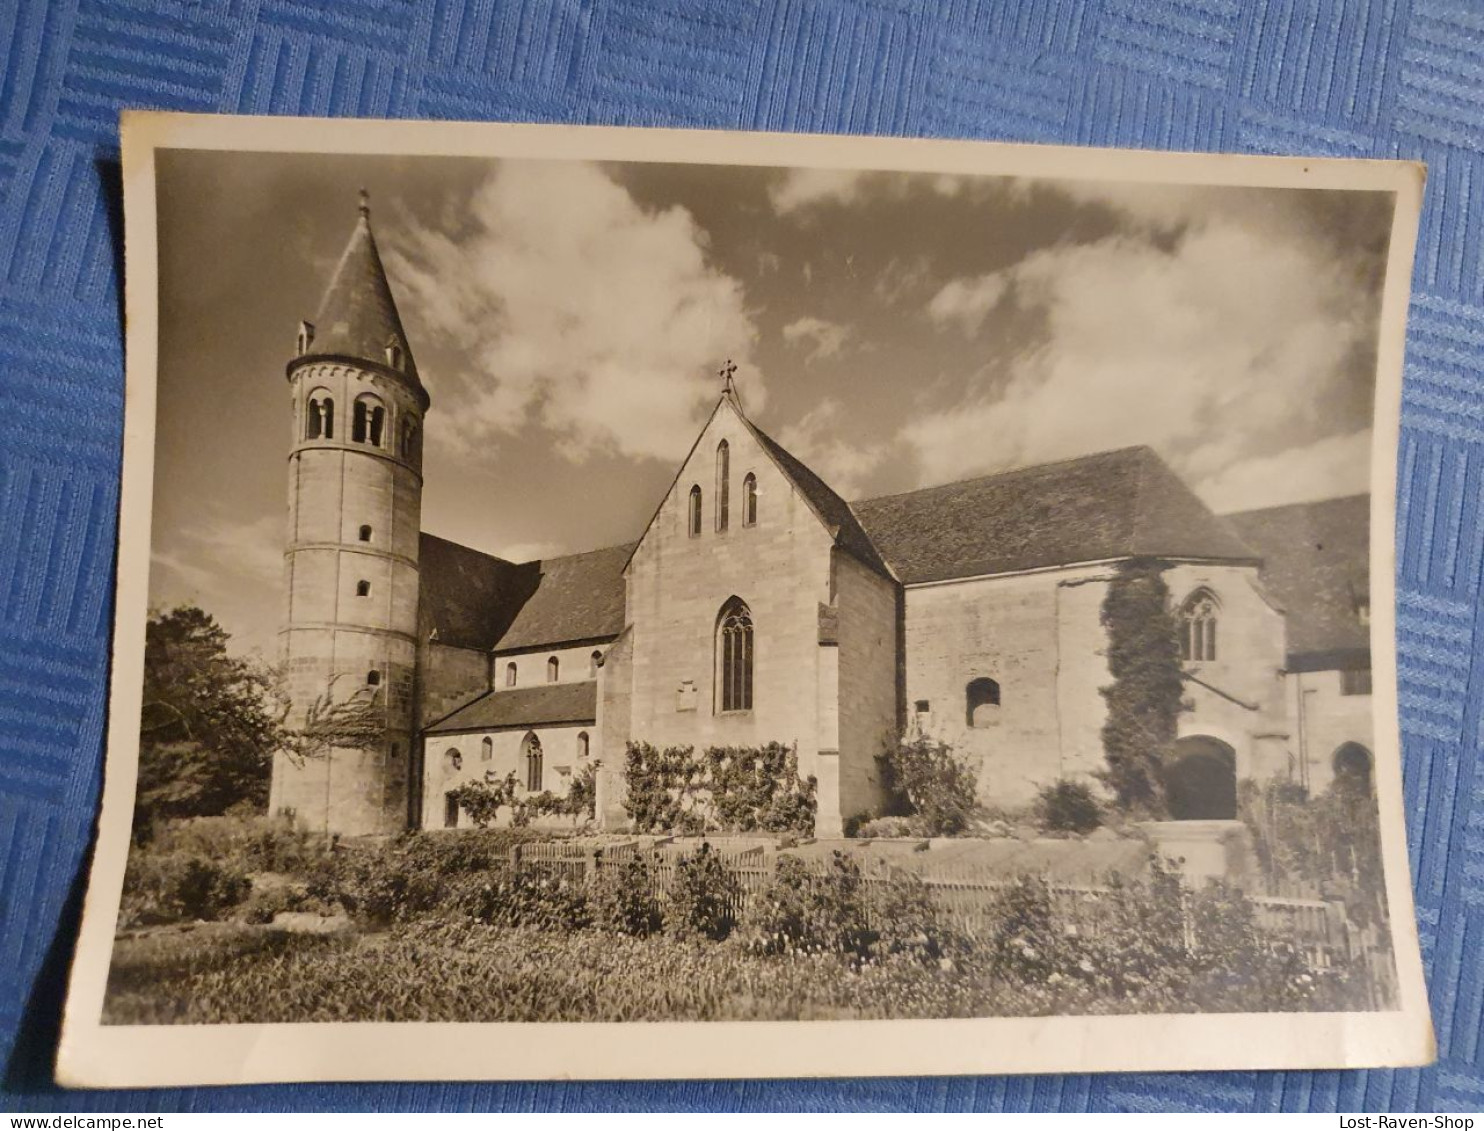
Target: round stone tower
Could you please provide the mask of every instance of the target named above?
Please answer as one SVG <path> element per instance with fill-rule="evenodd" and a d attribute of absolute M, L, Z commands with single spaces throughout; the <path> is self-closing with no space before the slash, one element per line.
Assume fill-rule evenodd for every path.
<path fill-rule="evenodd" d="M 286 367 L 292 403 L 285 566 L 286 609 L 280 643 L 291 703 L 289 722 L 312 736 L 309 751 L 281 752 L 275 757 L 269 812 L 291 815 L 308 828 L 351 835 L 395 833 L 407 827 L 414 707 L 423 415 L 429 406 L 379 256 L 363 191 L 358 219 L 313 323 L 300 323 L 295 354 Z"/>

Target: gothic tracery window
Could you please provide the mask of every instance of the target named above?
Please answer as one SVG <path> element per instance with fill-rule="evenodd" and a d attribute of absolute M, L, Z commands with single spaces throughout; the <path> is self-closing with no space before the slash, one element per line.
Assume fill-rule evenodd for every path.
<path fill-rule="evenodd" d="M 533 732 L 529 732 L 522 741 L 522 753 L 524 762 L 526 779 L 525 781 L 526 789 L 531 792 L 540 792 L 543 787 L 543 755 L 540 740 Z"/>
<path fill-rule="evenodd" d="M 1207 662 L 1216 660 L 1217 634 L 1217 624 L 1220 608 L 1213 593 L 1202 587 L 1190 595 L 1182 606 L 1179 614 L 1181 654 L 1182 660 L 1188 662 Z"/>
<path fill-rule="evenodd" d="M 752 710 L 753 704 L 754 631 L 750 610 L 741 598 L 733 597 L 722 607 L 716 629 L 717 711 L 724 712 Z"/>

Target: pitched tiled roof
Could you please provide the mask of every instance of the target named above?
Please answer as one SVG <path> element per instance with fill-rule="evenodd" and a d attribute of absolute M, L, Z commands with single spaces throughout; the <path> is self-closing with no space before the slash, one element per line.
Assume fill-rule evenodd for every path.
<path fill-rule="evenodd" d="M 837 494 L 817 475 L 801 461 L 760 429 L 748 422 L 753 432 L 820 517 L 840 547 L 869 567 L 889 576 L 891 572 L 878 548 L 867 534 L 850 505 Z"/>
<path fill-rule="evenodd" d="M 400 319 L 370 225 L 368 209 L 364 205 L 315 317 L 313 340 L 304 357 L 343 357 L 372 362 L 388 372 L 387 346 L 395 343 L 402 351 L 402 364 L 396 372 L 426 401 L 427 395 L 420 382 L 416 365 Z"/>
<path fill-rule="evenodd" d="M 531 595 L 531 579 L 519 565 L 423 532 L 420 537 L 420 623 L 423 634 L 435 633 L 439 643 L 488 650 L 507 629 L 520 605 Z"/>
<path fill-rule="evenodd" d="M 1138 446 L 851 504 L 865 531 L 905 585 L 1132 556 L 1253 561 L 1259 556 L 1229 525 L 1210 511 L 1150 448 Z"/>
<path fill-rule="evenodd" d="M 490 691 L 427 727 L 427 733 L 452 733 L 567 724 L 592 724 L 596 718 L 596 683 L 591 681 L 539 685 L 535 687 Z"/>
<path fill-rule="evenodd" d="M 625 610 L 624 564 L 633 546 L 627 544 L 588 552 L 523 563 L 515 563 L 423 533 L 420 543 L 420 623 L 424 633 L 436 632 L 438 642 L 470 648 L 506 650 L 614 637 L 623 629 Z"/>
<path fill-rule="evenodd" d="M 498 639 L 497 648 L 502 651 L 571 641 L 613 637 L 622 631 L 625 620 L 625 584 L 622 570 L 633 549 L 632 543 L 528 563 L 519 567 L 532 582 L 532 590 L 516 611 L 509 626 Z"/>
<path fill-rule="evenodd" d="M 1288 668 L 1297 671 L 1369 666 L 1369 631 L 1357 615 L 1360 604 L 1369 600 L 1369 494 L 1231 514 L 1225 517 L 1263 557 L 1262 575 L 1265 586 L 1287 614 Z"/>

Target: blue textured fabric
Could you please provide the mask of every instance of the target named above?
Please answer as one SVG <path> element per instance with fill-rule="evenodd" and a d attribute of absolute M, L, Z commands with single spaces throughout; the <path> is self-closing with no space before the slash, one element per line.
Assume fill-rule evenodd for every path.
<path fill-rule="evenodd" d="M 302 1109 L 1297 1109 L 1479 1110 L 1484 1104 L 1484 780 L 1479 754 L 1484 651 L 1478 604 L 1484 534 L 1484 11 L 1461 0 L 1018 0 L 666 0 L 153 0 L 0 0 L 0 764 L 0 1108 L 103 1110 Z M 1441 1061 L 1425 1071 L 726 1083 L 310 1086 L 66 1094 L 51 1087 L 49 1066 L 100 779 L 122 408 L 117 112 L 126 106 L 251 113 L 526 120 L 970 137 L 1182 149 L 1422 158 L 1430 168 L 1409 331 L 1400 468 L 1399 637 L 1409 841 Z"/>

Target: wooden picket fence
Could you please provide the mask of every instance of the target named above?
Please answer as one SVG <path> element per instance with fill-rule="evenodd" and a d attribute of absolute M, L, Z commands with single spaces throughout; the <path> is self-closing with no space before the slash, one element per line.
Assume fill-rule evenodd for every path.
<path fill-rule="evenodd" d="M 1386 1008 L 1396 1000 L 1395 972 L 1385 931 L 1373 927 L 1362 931 L 1348 920 L 1343 903 L 1284 896 L 1250 896 L 1258 928 L 1299 946 L 1312 967 L 1325 970 L 1342 961 L 1358 961 L 1367 972 L 1373 1008 Z M 559 876 L 586 888 L 604 871 L 620 867 L 639 853 L 646 855 L 651 895 L 662 908 L 669 901 L 680 861 L 699 846 L 660 839 L 615 842 L 554 841 L 513 846 L 508 864 L 512 873 L 531 872 Z M 998 897 L 1018 879 L 986 869 L 960 866 L 940 875 L 930 865 L 913 867 L 948 925 L 975 941 L 991 939 L 998 923 Z M 707 843 L 736 879 L 738 890 L 731 912 L 739 919 L 773 877 L 780 850 L 773 844 L 743 839 L 712 838 Z M 1107 925 L 1106 905 L 1116 894 L 1107 886 L 1050 882 L 1047 889 L 1059 918 L 1080 934 L 1096 938 Z M 891 860 L 860 854 L 862 881 L 868 892 L 889 884 L 908 870 Z M 1193 914 L 1182 917 L 1186 946 L 1199 945 Z M 831 866 L 831 857 L 820 853 L 806 860 L 806 867 L 821 874 Z"/>

